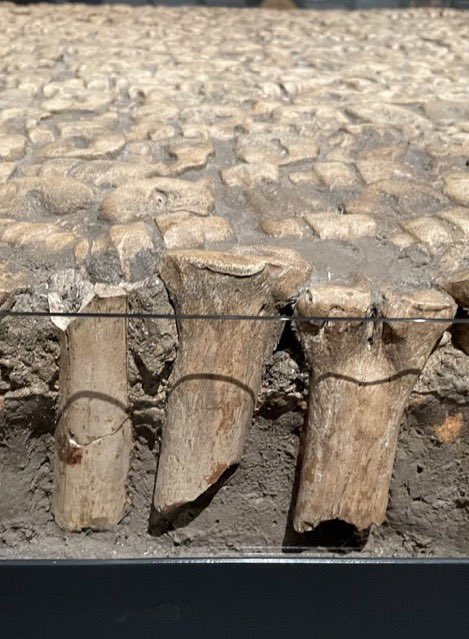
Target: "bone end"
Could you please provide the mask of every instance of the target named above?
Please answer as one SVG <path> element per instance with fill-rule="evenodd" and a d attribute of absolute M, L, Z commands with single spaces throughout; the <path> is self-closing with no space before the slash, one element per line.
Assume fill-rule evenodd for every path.
<path fill-rule="evenodd" d="M 220 482 L 240 460 L 261 381 L 264 362 L 280 337 L 281 323 L 240 320 L 178 320 L 179 350 L 171 380 L 161 454 L 159 459 L 153 505 L 156 518 L 169 520 L 187 504 L 191 504 Z M 279 307 L 295 294 L 298 287 L 309 275 L 309 266 L 294 252 L 273 247 L 243 247 L 227 253 L 198 250 L 170 250 L 162 257 L 161 275 L 167 286 L 176 309 L 180 314 L 211 315 L 275 315 Z"/>
<path fill-rule="evenodd" d="M 55 520 L 60 527 L 74 532 L 87 528 L 99 530 L 111 527 L 118 523 L 125 513 L 127 503 L 126 486 L 131 445 L 131 425 L 127 415 L 127 376 L 126 319 L 84 318 L 76 317 L 61 328 L 61 356 L 59 390 L 59 413 L 55 436 L 56 444 L 53 501 Z M 126 311 L 126 296 L 120 289 L 97 286 L 93 297 L 81 310 L 94 313 L 122 313 Z"/>
<path fill-rule="evenodd" d="M 369 288 L 328 287 L 311 290 L 301 296 L 297 306 L 297 313 L 307 316 L 331 315 L 340 318 L 367 316 L 372 313 L 381 317 L 419 318 L 424 316 L 443 318 L 446 322 L 430 324 L 363 322 L 350 321 L 326 322 L 317 320 L 297 325 L 306 360 L 310 363 L 310 393 L 307 425 L 302 444 L 302 462 L 297 500 L 294 517 L 294 527 L 299 533 L 311 530 L 321 522 L 334 519 L 346 521 L 361 530 L 384 521 L 399 427 L 410 393 L 436 342 L 450 323 L 456 307 L 450 297 L 437 291 L 414 291 L 406 295 L 390 289 L 383 292 L 381 304 L 370 304 L 372 297 Z"/>

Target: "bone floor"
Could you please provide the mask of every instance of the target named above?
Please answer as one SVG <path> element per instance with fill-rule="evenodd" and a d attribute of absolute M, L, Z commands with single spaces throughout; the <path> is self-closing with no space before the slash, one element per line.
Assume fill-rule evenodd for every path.
<path fill-rule="evenodd" d="M 355 12 L 317 12 L 109 6 L 18 6 L 1 3 L 0 23 L 5 26 L 0 44 L 0 305 L 19 310 L 79 310 L 101 285 L 125 291 L 131 311 L 255 314 L 295 313 L 298 305 L 324 313 L 440 315 L 450 322 L 440 333 L 400 332 L 391 337 L 361 332 L 360 340 L 376 349 L 376 371 L 363 371 L 357 363 L 364 356 L 351 336 L 348 376 L 365 384 L 410 370 L 419 370 L 393 432 L 398 445 L 385 528 L 373 533 L 366 547 L 370 553 L 456 553 L 467 550 L 468 396 L 467 329 L 449 332 L 451 316 L 467 314 L 469 303 L 469 59 L 467 14 L 453 10 L 420 9 Z M 0 532 L 9 556 L 26 553 L 29 534 L 38 557 L 55 552 L 45 538 L 51 535 L 61 554 L 109 555 L 115 542 L 118 554 L 170 554 L 216 547 L 226 553 L 248 545 L 281 548 L 291 504 L 301 419 L 308 404 L 307 379 L 319 357 L 337 350 L 342 336 L 327 334 L 323 345 L 301 331 L 269 332 L 178 326 L 169 320 L 129 322 L 127 379 L 134 443 L 129 476 L 132 507 L 118 529 L 76 541 L 54 527 L 51 511 L 54 418 L 60 396 L 60 335 L 69 330 L 46 319 L 4 319 L 0 322 L 0 443 L 5 440 L 4 506 L 0 503 Z M 231 375 L 254 399 L 229 391 L 234 409 L 224 407 L 211 426 L 215 432 L 227 418 L 240 426 L 236 438 L 208 447 L 195 462 L 178 412 L 192 409 L 179 380 L 195 374 L 215 335 L 220 343 L 236 344 L 223 361 L 216 349 L 204 362 L 209 375 Z M 150 504 L 166 514 L 181 500 L 193 501 L 234 464 L 242 466 L 194 523 L 154 539 L 146 533 Z M 224 398 L 224 381 L 214 380 L 208 391 L 201 383 L 198 396 Z M 192 483 L 176 487 L 171 474 L 183 460 Z M 361 512 L 347 513 L 351 523 L 378 523 L 379 515 Z M 341 373 L 346 360 L 338 355 L 324 363 L 325 372 Z M 152 498 L 154 477 L 161 438 L 160 481 Z M 176 436 L 171 444 L 165 441 L 166 418 Z M 205 417 L 193 415 L 193 428 L 203 429 Z M 410 474 L 417 466 L 424 468 L 420 484 Z M 237 528 L 236 508 L 247 520 Z M 320 404 L 328 394 L 310 391 Z M 39 487 L 28 504 L 29 484 Z M 390 464 L 383 494 L 387 501 Z M 346 512 L 333 506 L 329 514 Z M 172 398 L 167 388 L 179 387 Z"/>

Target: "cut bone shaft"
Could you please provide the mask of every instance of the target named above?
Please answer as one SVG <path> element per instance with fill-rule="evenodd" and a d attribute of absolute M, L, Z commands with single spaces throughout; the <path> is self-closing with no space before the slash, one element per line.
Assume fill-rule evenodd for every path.
<path fill-rule="evenodd" d="M 446 276 L 445 288 L 452 296 L 461 308 L 467 313 L 469 312 L 469 268 L 454 271 Z M 469 324 L 462 324 L 454 326 L 453 333 L 453 343 L 465 353 L 469 354 Z"/>
<path fill-rule="evenodd" d="M 181 507 L 194 501 L 216 483 L 229 468 L 239 463 L 260 384 L 264 362 L 280 337 L 282 326 L 273 322 L 217 320 L 182 320 L 178 322 L 179 350 L 171 380 L 163 438 L 155 488 L 153 521 L 171 520 Z M 246 247 L 233 254 L 198 251 L 170 251 L 162 258 L 161 273 L 178 313 L 189 314 L 242 314 L 252 315 L 273 314 L 281 303 L 286 303 L 289 293 L 293 293 L 309 274 L 309 267 L 292 251 L 279 250 L 250 252 Z"/>
<path fill-rule="evenodd" d="M 55 479 L 53 503 L 56 522 L 63 528 L 76 531 L 86 528 L 105 529 L 118 523 L 125 513 L 126 499 L 126 483 L 131 445 L 131 426 L 127 414 L 127 372 L 126 319 L 78 318 L 69 322 L 61 335 L 60 389 L 59 414 L 55 437 L 56 441 Z M 126 311 L 126 297 L 122 291 L 110 289 L 101 298 L 98 294 L 81 310 L 99 313 L 122 313 Z"/>
<path fill-rule="evenodd" d="M 409 396 L 428 357 L 447 324 L 324 322 L 298 323 L 298 329 L 305 356 L 310 368 L 310 386 L 308 418 L 302 449 L 302 464 L 293 526 L 299 533 L 311 530 L 321 522 L 338 518 L 363 530 L 372 524 L 380 524 L 384 519 L 399 427 Z M 302 296 L 297 305 L 297 314 L 307 316 L 365 316 L 374 308 L 369 291 L 338 286 L 312 290 Z M 383 317 L 446 317 L 449 324 L 456 307 L 450 297 L 435 291 L 417 291 L 407 296 L 391 291 L 386 293 L 382 311 Z"/>

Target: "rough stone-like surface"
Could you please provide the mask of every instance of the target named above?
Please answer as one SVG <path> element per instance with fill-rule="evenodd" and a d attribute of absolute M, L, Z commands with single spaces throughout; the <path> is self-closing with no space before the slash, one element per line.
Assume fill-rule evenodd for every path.
<path fill-rule="evenodd" d="M 364 280 L 377 301 L 389 285 L 408 293 L 435 288 L 449 290 L 450 273 L 468 269 L 469 195 L 468 17 L 455 11 L 426 10 L 313 13 L 233 10 L 66 6 L 17 6 L 1 3 L 0 23 L 7 25 L 0 42 L 0 305 L 20 310 L 48 310 L 48 295 L 61 290 L 67 308 L 78 309 L 88 283 L 126 284 L 131 311 L 173 312 L 166 289 L 159 276 L 159 259 L 166 250 L 195 249 L 232 254 L 240 244 L 293 248 L 313 269 L 308 286 L 357 285 Z M 365 554 L 456 555 L 469 552 L 469 362 L 462 339 L 447 332 L 432 354 L 409 403 L 401 427 L 386 523 L 365 537 L 334 523 L 309 536 L 295 533 L 291 525 L 297 453 L 307 401 L 306 366 L 292 330 L 287 327 L 267 367 L 241 465 L 192 523 L 155 538 L 146 533 L 169 379 L 177 349 L 177 331 L 172 321 L 132 320 L 129 325 L 130 412 L 135 440 L 130 480 L 131 508 L 115 531 L 75 535 L 63 532 L 53 523 L 50 501 L 58 380 L 59 332 L 47 318 L 0 320 L 0 553 L 1 557 L 170 555 L 306 547 L 353 547 Z"/>

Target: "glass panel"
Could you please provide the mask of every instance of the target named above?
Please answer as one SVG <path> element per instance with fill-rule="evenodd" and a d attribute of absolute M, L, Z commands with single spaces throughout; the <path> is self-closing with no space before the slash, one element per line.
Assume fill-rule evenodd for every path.
<path fill-rule="evenodd" d="M 261 553 L 357 553 L 363 556 L 462 556 L 468 553 L 469 290 L 468 91 L 464 37 L 467 16 L 456 11 L 289 12 L 35 5 L 0 5 L 0 22 L 6 25 L 0 65 L 0 550 L 1 558 L 201 556 Z"/>

